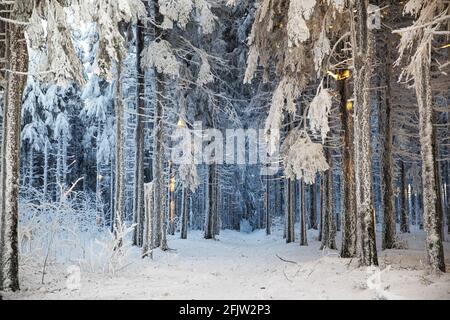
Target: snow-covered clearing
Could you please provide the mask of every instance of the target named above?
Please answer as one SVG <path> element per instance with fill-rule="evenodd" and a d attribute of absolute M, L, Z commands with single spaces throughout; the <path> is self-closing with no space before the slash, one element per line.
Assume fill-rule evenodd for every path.
<path fill-rule="evenodd" d="M 193 231 L 188 236 L 189 240 L 181 240 L 178 235 L 169 237 L 170 247 L 175 249 L 167 252 L 156 251 L 153 260 L 139 258 L 139 252 L 133 250 L 130 265 L 115 275 L 81 271 L 81 289 L 72 291 L 67 288 L 66 277 L 68 265 L 49 265 L 44 285 L 40 284 L 42 274 L 40 269 L 22 268 L 20 293 L 5 295 L 5 299 L 366 299 L 389 298 L 414 299 L 450 299 L 450 273 L 435 275 L 429 273 L 425 270 L 424 233 L 413 228 L 413 233 L 403 236 L 409 245 L 407 250 L 379 251 L 380 270 L 387 268 L 380 276 L 381 283 L 376 282 L 377 274 L 365 268 L 358 268 L 356 260 L 339 258 L 337 251 L 320 251 L 320 244 L 317 240 L 317 231 L 309 230 L 309 246 L 301 247 L 296 243 L 286 244 L 282 238 L 282 231 L 278 229 L 270 236 L 266 236 L 263 230 L 248 234 L 226 230 L 222 232 L 216 241 L 203 239 L 201 231 Z M 450 257 L 450 242 L 445 242 L 446 256 Z M 373 285 L 368 280 L 376 280 Z M 447 266 L 450 261 L 447 257 Z"/>

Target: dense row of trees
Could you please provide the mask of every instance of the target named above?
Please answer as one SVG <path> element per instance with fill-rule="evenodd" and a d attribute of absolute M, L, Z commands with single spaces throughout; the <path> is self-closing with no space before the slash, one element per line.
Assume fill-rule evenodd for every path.
<path fill-rule="evenodd" d="M 200 0 L 191 1 L 91 0 L 0 1 L 0 78 L 2 114 L 2 147 L 0 207 L 1 249 L 0 289 L 18 290 L 18 246 L 19 198 L 40 202 L 59 202 L 73 190 L 83 192 L 86 206 L 94 206 L 98 228 L 109 228 L 119 238 L 124 223 L 134 223 L 133 244 L 143 248 L 143 256 L 149 256 L 154 248 L 168 249 L 167 233 L 188 237 L 188 229 L 203 229 L 205 239 L 214 238 L 223 227 L 249 231 L 263 227 L 270 235 L 272 223 L 280 217 L 284 224 L 286 242 L 294 242 L 298 233 L 300 245 L 308 245 L 307 229 L 318 229 L 322 247 L 340 250 L 341 257 L 358 257 L 361 265 L 377 265 L 376 225 L 381 229 L 383 250 L 397 247 L 397 222 L 400 232 L 409 232 L 411 224 L 425 229 L 428 261 L 433 269 L 445 271 L 443 248 L 445 221 L 450 221 L 449 168 L 448 46 L 450 5 L 440 1 L 425 0 L 408 2 L 331 0 L 327 1 L 230 1 L 227 5 Z M 173 132 L 197 133 L 195 123 L 219 130 L 264 127 L 268 156 L 283 169 L 273 175 L 260 175 L 266 164 L 241 166 L 215 163 L 211 153 L 204 163 L 173 164 L 170 158 Z M 342 243 L 336 243 L 336 231 L 342 232 Z M 215 141 L 211 138 L 203 147 L 212 148 Z M 243 148 L 249 150 L 251 142 L 245 141 Z M 275 152 L 281 142 L 280 157 Z"/>

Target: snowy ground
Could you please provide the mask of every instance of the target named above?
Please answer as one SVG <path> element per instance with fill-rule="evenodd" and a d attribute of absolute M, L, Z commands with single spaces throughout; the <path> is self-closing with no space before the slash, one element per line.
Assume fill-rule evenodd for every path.
<path fill-rule="evenodd" d="M 263 230 L 247 234 L 231 231 L 222 231 L 217 241 L 203 239 L 201 232 L 190 232 L 188 240 L 181 240 L 176 236 L 169 238 L 170 247 L 175 250 L 163 253 L 157 250 L 153 260 L 137 258 L 137 250 L 130 265 L 115 275 L 81 271 L 81 289 L 72 291 L 67 289 L 66 279 L 67 265 L 53 265 L 49 266 L 44 285 L 40 284 L 41 278 L 41 270 L 26 267 L 22 272 L 21 293 L 5 295 L 4 299 L 375 299 L 379 298 L 424 299 L 450 299 L 450 273 L 439 275 L 429 274 L 423 264 L 424 258 L 424 233 L 417 230 L 402 238 L 408 242 L 408 250 L 392 250 L 379 252 L 380 269 L 391 267 L 379 275 L 364 268 L 358 268 L 356 260 L 340 259 L 335 251 L 321 251 L 316 232 L 312 230 L 309 234 L 309 247 L 300 247 L 298 243 L 285 244 L 279 229 L 275 234 L 267 237 Z M 447 269 L 450 269 L 450 243 L 446 242 Z M 370 283 L 371 279 L 376 281 L 374 285 Z M 378 276 L 381 282 L 376 282 Z"/>

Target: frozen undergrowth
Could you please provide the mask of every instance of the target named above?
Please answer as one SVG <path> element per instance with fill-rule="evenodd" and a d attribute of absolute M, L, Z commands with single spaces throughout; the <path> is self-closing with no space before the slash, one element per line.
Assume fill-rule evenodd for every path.
<path fill-rule="evenodd" d="M 128 224 L 124 224 L 116 231 L 117 237 L 103 224 L 105 217 L 99 217 L 95 208 L 95 202 L 83 193 L 71 192 L 64 191 L 60 201 L 56 202 L 46 201 L 41 193 L 36 190 L 32 190 L 30 199 L 23 199 L 20 205 L 21 219 L 19 227 L 20 268 L 22 274 L 32 273 L 39 274 L 40 283 L 44 286 L 52 268 L 62 266 L 77 266 L 84 272 L 114 274 L 127 267 L 130 261 L 129 256 L 131 246 L 130 242 L 132 227 Z"/>

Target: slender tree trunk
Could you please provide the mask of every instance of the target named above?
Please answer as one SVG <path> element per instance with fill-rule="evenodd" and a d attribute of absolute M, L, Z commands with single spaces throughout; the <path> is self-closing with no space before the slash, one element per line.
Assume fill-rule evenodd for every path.
<path fill-rule="evenodd" d="M 154 130 L 155 134 L 154 147 L 154 154 L 153 169 L 155 185 L 154 213 L 156 216 L 156 226 L 157 232 L 155 235 L 155 246 L 160 247 L 164 250 L 167 250 L 166 232 L 167 232 L 166 228 L 165 201 L 166 197 L 164 183 L 164 165 L 163 120 L 162 122 L 163 114 L 163 109 L 164 77 L 162 74 L 158 73 L 157 78 L 157 99 L 155 111 L 155 121 L 154 119 L 155 126 Z"/>
<path fill-rule="evenodd" d="M 339 232 L 341 231 L 341 221 L 342 205 L 341 190 L 342 192 L 341 183 L 341 177 L 342 176 L 338 175 L 336 176 L 337 180 L 334 190 L 335 195 L 335 199 L 338 199 L 338 208 L 336 216 L 336 231 Z"/>
<path fill-rule="evenodd" d="M 265 221 L 266 231 L 266 235 L 270 235 L 271 233 L 271 223 L 270 204 L 270 177 L 268 174 L 266 177 L 266 184 L 265 203 Z"/>
<path fill-rule="evenodd" d="M 104 224 L 104 215 L 102 203 L 102 189 L 101 191 L 102 186 L 101 165 L 101 163 L 99 157 L 96 157 L 96 210 L 97 218 L 96 218 L 98 227 L 99 226 L 103 224 Z M 97 119 L 97 136 L 96 141 L 97 155 L 101 141 L 101 121 Z"/>
<path fill-rule="evenodd" d="M 115 190 L 115 176 L 114 172 L 115 168 L 113 161 L 111 159 L 110 164 L 110 212 L 110 228 L 113 233 L 114 231 L 114 222 L 115 210 L 114 206 L 115 202 L 114 194 Z"/>
<path fill-rule="evenodd" d="M 383 27 L 383 36 L 384 48 L 380 51 L 379 58 L 385 63 L 381 70 L 384 77 L 384 82 L 385 88 L 384 97 L 380 97 L 379 120 L 380 144 L 381 196 L 382 208 L 383 212 L 382 237 L 382 249 L 390 249 L 394 247 L 396 230 L 394 205 L 395 197 L 393 182 L 393 146 L 391 100 L 391 85 L 392 63 L 391 38 L 391 31 Z"/>
<path fill-rule="evenodd" d="M 372 69 L 372 36 L 367 24 L 368 12 L 368 0 L 355 1 L 356 9 L 357 21 L 353 35 L 354 35 L 353 47 L 355 76 L 354 87 L 355 105 L 355 144 L 356 184 L 356 207 L 357 211 L 358 249 L 357 251 L 361 265 L 378 265 L 375 234 L 375 222 L 373 202 L 372 185 L 371 144 L 371 128 L 370 124 L 371 110 L 370 89 Z"/>
<path fill-rule="evenodd" d="M 311 199 L 310 208 L 309 227 L 310 229 L 314 229 L 317 230 L 317 219 L 316 200 L 316 184 L 314 183 L 310 185 L 310 193 Z"/>
<path fill-rule="evenodd" d="M 144 34 L 143 30 L 144 26 L 142 21 L 138 21 L 136 28 L 136 59 L 137 81 L 136 93 L 137 97 L 137 120 L 135 138 L 136 151 L 135 156 L 135 171 L 133 221 L 136 225 L 133 234 L 133 245 L 142 246 L 144 226 L 144 156 L 145 152 L 144 147 L 144 126 L 145 104 L 144 98 L 145 92 L 145 73 L 141 65 L 141 56 L 144 46 Z"/>
<path fill-rule="evenodd" d="M 336 249 L 335 234 L 336 236 L 335 221 L 334 217 L 333 188 L 333 172 L 332 151 L 327 147 L 326 154 L 328 163 L 330 167 L 324 176 L 324 200 L 326 197 L 326 203 L 324 206 L 324 216 L 322 219 L 323 223 L 322 232 L 322 248 L 326 247 L 330 249 Z"/>
<path fill-rule="evenodd" d="M 308 245 L 307 238 L 306 222 L 305 203 L 305 186 L 304 181 L 302 178 L 300 182 L 301 189 L 300 194 L 301 199 L 299 200 L 301 201 L 300 208 L 300 246 L 304 246 Z"/>
<path fill-rule="evenodd" d="M 156 103 L 154 115 L 154 145 L 153 149 L 154 155 L 153 166 L 154 184 L 154 213 L 156 216 L 156 227 L 157 231 L 155 235 L 155 247 L 160 247 L 164 251 L 168 249 L 167 238 L 167 223 L 165 207 L 166 191 L 164 184 L 165 180 L 164 175 L 164 155 L 165 151 L 164 144 L 164 129 L 163 125 L 164 109 L 165 78 L 164 74 L 160 73 L 155 69 L 156 77 Z M 157 24 L 155 27 L 155 38 L 165 38 L 165 33 L 159 26 L 163 21 L 164 18 L 160 12 L 158 4 L 155 3 L 156 20 Z"/>
<path fill-rule="evenodd" d="M 168 231 L 170 235 L 174 235 L 175 233 L 175 173 L 171 171 L 173 171 L 173 165 L 171 161 L 169 161 L 169 186 L 168 191 L 169 195 L 168 199 L 169 223 Z"/>
<path fill-rule="evenodd" d="M 447 161 L 447 167 L 446 171 L 447 171 L 446 177 L 447 175 L 446 194 L 446 200 L 447 206 L 446 204 L 447 210 L 447 233 L 450 234 L 450 161 Z M 450 129 L 449 127 L 449 131 L 450 133 Z M 450 124 L 450 119 L 449 122 Z"/>
<path fill-rule="evenodd" d="M 18 241 L 18 228 L 19 212 L 18 208 L 19 190 L 20 155 L 20 139 L 22 96 L 26 85 L 26 76 L 8 71 L 5 95 L 3 118 L 3 133 L 0 184 L 0 256 L 0 290 L 19 290 Z M 28 72 L 28 57 L 27 44 L 25 38 L 25 27 L 17 24 L 9 24 L 7 28 L 7 69 L 19 72 Z M 24 12 L 16 12 L 11 18 L 21 20 L 25 16 Z M 18 9 L 25 9 L 25 5 L 22 1 Z"/>
<path fill-rule="evenodd" d="M 48 187 L 48 178 L 49 158 L 49 141 L 46 141 L 44 147 L 44 161 L 43 184 L 43 193 L 44 201 L 48 200 L 47 199 Z"/>
<path fill-rule="evenodd" d="M 434 125 L 433 127 L 434 151 L 434 160 L 435 164 L 434 166 L 436 181 L 436 193 L 437 209 L 440 219 L 442 225 L 441 232 L 441 237 L 443 242 L 445 239 L 445 231 L 444 233 L 445 227 L 444 207 L 443 194 L 443 188 L 440 186 L 443 186 L 441 176 L 441 170 L 439 158 L 440 156 L 440 149 L 437 129 Z M 433 112 L 432 118 L 433 123 L 437 123 L 436 118 L 437 117 L 436 112 Z"/>
<path fill-rule="evenodd" d="M 143 237 L 142 250 L 142 257 L 144 258 L 149 256 L 152 258 L 153 256 L 152 251 L 154 247 L 153 242 L 153 235 L 154 231 L 153 216 L 154 216 L 152 212 L 153 208 L 154 185 L 152 181 L 151 183 L 144 184 L 144 200 L 145 217 L 144 222 L 145 220 L 145 225 Z"/>
<path fill-rule="evenodd" d="M 205 225 L 205 230 L 204 239 L 215 239 L 215 227 L 216 211 L 215 200 L 216 202 L 215 193 L 215 188 L 216 178 L 215 180 L 216 172 L 216 165 L 211 163 L 208 167 L 208 195 L 207 199 L 208 199 L 206 218 Z"/>
<path fill-rule="evenodd" d="M 404 161 L 401 160 L 400 171 L 401 169 L 401 185 L 400 204 L 401 208 L 400 209 L 400 231 L 403 233 L 408 233 L 410 232 L 409 228 L 408 209 L 407 203 L 408 197 L 408 190 L 407 186 L 406 177 L 405 166 Z"/>
<path fill-rule="evenodd" d="M 294 208 L 295 201 L 294 194 L 295 186 L 295 182 L 291 179 L 287 179 L 287 184 L 286 182 L 287 187 L 286 194 L 287 201 L 286 206 L 286 218 L 287 224 L 286 226 L 287 230 L 286 239 L 286 243 L 294 242 L 295 240 L 294 225 L 294 214 L 295 206 Z"/>
<path fill-rule="evenodd" d="M 325 180 L 323 174 L 321 174 L 320 179 L 320 218 L 319 216 L 320 222 L 318 236 L 318 241 L 322 242 L 325 222 L 324 220 L 325 210 L 325 184 L 324 186 Z"/>
<path fill-rule="evenodd" d="M 182 216 L 181 235 L 181 239 L 187 239 L 188 224 L 189 212 L 189 191 L 187 188 L 183 187 L 182 194 Z"/>
<path fill-rule="evenodd" d="M 343 142 L 342 153 L 343 203 L 342 222 L 342 236 L 341 257 L 346 258 L 350 258 L 356 256 L 356 215 L 355 182 L 354 159 L 354 147 L 353 143 L 354 139 L 353 104 L 348 102 L 349 96 L 349 88 L 348 79 L 344 79 L 337 82 L 341 100 L 340 104 L 341 114 L 342 138 Z"/>
<path fill-rule="evenodd" d="M 426 233 L 426 246 L 428 261 L 433 269 L 445 272 L 445 266 L 444 253 L 441 232 L 441 215 L 439 211 L 440 206 L 437 196 L 437 172 L 435 169 L 435 143 L 433 125 L 433 114 L 432 93 L 430 81 L 431 48 L 431 44 L 428 44 L 428 53 L 422 57 L 422 63 L 420 73 L 420 79 L 415 79 L 415 86 L 419 109 L 419 130 L 421 147 L 422 165 L 423 206 L 423 216 L 424 226 Z"/>
<path fill-rule="evenodd" d="M 117 76 L 115 92 L 115 108 L 116 126 L 115 149 L 115 186 L 114 207 L 115 211 L 114 224 L 114 231 L 115 237 L 118 237 L 118 232 L 122 230 L 125 207 L 125 162 L 124 146 L 125 142 L 124 125 L 124 107 L 122 97 L 122 60 L 120 57 L 117 62 Z"/>

